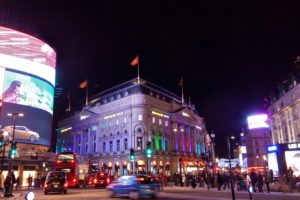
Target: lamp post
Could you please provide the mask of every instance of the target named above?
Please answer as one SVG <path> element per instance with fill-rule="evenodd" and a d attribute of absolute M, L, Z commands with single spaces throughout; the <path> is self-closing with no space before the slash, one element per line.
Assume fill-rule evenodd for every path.
<path fill-rule="evenodd" d="M 14 112 L 16 113 L 7 113 L 7 116 L 12 117 L 13 117 L 13 133 L 11 143 L 11 149 L 12 151 L 12 147 L 15 142 L 15 134 L 16 118 L 18 117 L 22 117 L 25 115 L 22 113 Z M 9 164 L 8 171 L 11 171 L 12 162 L 12 158 L 14 157 L 10 156 L 10 160 Z"/>
<path fill-rule="evenodd" d="M 228 151 L 229 167 L 229 173 L 230 173 L 229 175 L 231 187 L 232 199 L 233 200 L 235 200 L 235 195 L 233 181 L 231 166 L 231 146 L 230 139 L 235 139 L 235 137 L 233 136 L 229 137 L 231 138 L 226 137 L 227 141 Z"/>
<path fill-rule="evenodd" d="M 213 131 L 212 131 L 211 135 L 210 133 L 212 144 L 212 150 L 211 148 L 212 154 L 212 158 L 211 156 L 213 169 L 214 172 L 215 160 L 215 150 L 214 143 L 215 135 Z"/>

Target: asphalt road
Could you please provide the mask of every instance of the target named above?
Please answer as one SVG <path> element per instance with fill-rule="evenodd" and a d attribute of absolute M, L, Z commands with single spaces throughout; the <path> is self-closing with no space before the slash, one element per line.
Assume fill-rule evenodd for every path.
<path fill-rule="evenodd" d="M 160 193 L 158 199 L 173 200 L 179 199 L 186 200 L 230 200 L 232 199 L 230 190 L 224 191 L 212 190 L 208 191 L 205 189 L 200 189 L 169 187 L 164 189 L 164 191 Z M 68 194 L 52 194 L 44 195 L 42 190 L 34 190 L 36 196 L 35 200 L 49 200 L 53 199 L 58 200 L 99 200 L 99 199 L 103 200 L 110 199 L 105 189 L 68 189 Z M 300 200 L 300 193 L 265 193 L 261 194 L 255 193 L 253 196 L 253 200 Z M 15 196 L 8 199 L 13 200 L 25 200 L 24 196 L 26 191 L 18 191 L 13 193 Z M 245 192 L 236 192 L 236 200 L 245 200 L 249 199 L 249 194 Z M 112 198 L 115 200 L 123 199 L 123 200 L 128 198 Z"/>

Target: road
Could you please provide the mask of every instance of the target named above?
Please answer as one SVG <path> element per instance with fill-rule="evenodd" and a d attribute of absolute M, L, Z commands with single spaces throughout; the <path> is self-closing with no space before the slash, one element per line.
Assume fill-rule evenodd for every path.
<path fill-rule="evenodd" d="M 194 189 L 190 188 L 170 187 L 166 187 L 163 192 L 159 193 L 158 199 L 170 200 L 174 200 L 178 199 L 187 200 L 231 200 L 231 193 L 229 190 L 225 191 L 212 190 L 208 191 L 205 189 Z M 52 194 L 44 195 L 42 190 L 33 190 L 36 196 L 35 200 L 58 200 L 56 199 L 63 200 L 100 200 L 98 199 L 105 200 L 110 199 L 105 189 L 68 189 L 68 194 Z M 255 193 L 253 196 L 253 200 L 300 200 L 300 193 L 265 193 L 261 194 Z M 13 193 L 15 196 L 8 199 L 13 200 L 24 200 L 24 196 L 26 191 L 18 191 Z M 249 194 L 245 192 L 236 192 L 236 200 L 249 200 Z M 125 199 L 127 198 L 113 198 L 114 200 Z"/>

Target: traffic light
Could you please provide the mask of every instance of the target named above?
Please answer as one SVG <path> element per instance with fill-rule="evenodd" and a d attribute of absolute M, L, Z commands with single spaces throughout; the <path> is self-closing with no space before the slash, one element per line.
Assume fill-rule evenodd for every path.
<path fill-rule="evenodd" d="M 0 147 L 3 147 L 4 145 L 4 137 L 2 132 L 0 132 L 1 136 L 0 137 Z"/>
<path fill-rule="evenodd" d="M 132 147 L 130 150 L 130 160 L 133 162 L 135 159 L 135 155 L 134 150 Z"/>
<path fill-rule="evenodd" d="M 146 152 L 147 157 L 150 158 L 153 153 L 153 151 L 151 147 L 151 141 L 147 141 L 147 145 Z"/>
<path fill-rule="evenodd" d="M 17 143 L 15 142 L 13 142 L 11 146 L 10 153 L 10 154 L 12 158 L 16 155 L 17 151 Z"/>

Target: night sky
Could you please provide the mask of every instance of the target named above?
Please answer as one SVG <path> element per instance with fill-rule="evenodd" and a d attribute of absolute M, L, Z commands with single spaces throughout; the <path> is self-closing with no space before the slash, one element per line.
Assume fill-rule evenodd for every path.
<path fill-rule="evenodd" d="M 1 0 L 0 5 L 0 24 L 20 29 L 46 41 L 57 51 L 57 87 L 63 88 L 63 94 L 55 99 L 54 121 L 61 119 L 67 106 L 67 92 L 71 93 L 72 107 L 76 108 L 85 103 L 85 91 L 79 89 L 78 85 L 85 79 L 89 79 L 89 90 L 91 95 L 132 79 L 136 77 L 136 70 L 130 66 L 130 62 L 138 53 L 140 57 L 140 69 L 141 77 L 180 95 L 181 91 L 178 82 L 182 75 L 184 79 L 184 91 L 186 97 L 190 96 L 200 114 L 204 119 L 209 132 L 214 131 L 216 135 L 217 155 L 224 156 L 222 147 L 225 135 L 239 135 L 242 128 L 246 128 L 246 118 L 249 114 L 266 111 L 263 99 L 269 96 L 271 91 L 275 91 L 279 83 L 287 78 L 293 67 L 293 62 L 300 53 L 300 33 L 299 29 L 300 13 L 300 2 L 294 1 L 262 1 L 248 3 L 234 4 L 227 1 L 167 1 L 118 1 L 108 0 L 104 1 L 30 0 Z"/>

